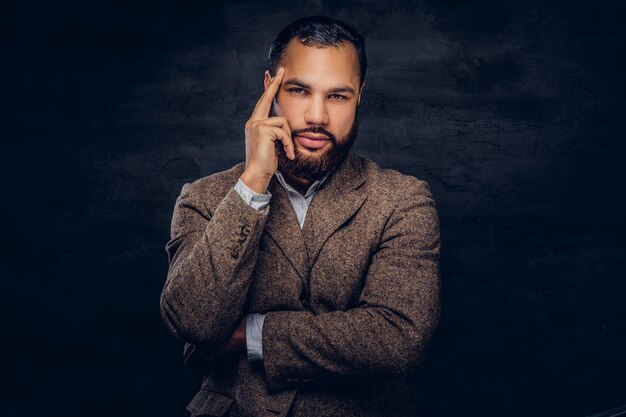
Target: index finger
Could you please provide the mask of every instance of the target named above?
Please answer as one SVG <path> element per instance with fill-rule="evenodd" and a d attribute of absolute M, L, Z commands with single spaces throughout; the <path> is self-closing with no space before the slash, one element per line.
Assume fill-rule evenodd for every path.
<path fill-rule="evenodd" d="M 270 82 L 262 95 L 258 101 L 252 114 L 251 120 L 259 120 L 268 118 L 271 106 L 273 99 L 278 91 L 280 85 L 282 81 L 284 73 L 284 68 L 280 67 L 277 71 L 275 75 Z"/>

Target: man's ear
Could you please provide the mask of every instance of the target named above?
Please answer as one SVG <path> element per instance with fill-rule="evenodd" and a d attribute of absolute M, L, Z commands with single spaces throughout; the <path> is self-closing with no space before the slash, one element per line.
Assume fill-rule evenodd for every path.
<path fill-rule="evenodd" d="M 268 85 L 271 81 L 271 77 L 272 78 L 270 74 L 269 70 L 267 70 L 265 71 L 264 82 L 264 87 L 266 90 Z"/>
<path fill-rule="evenodd" d="M 363 87 L 364 87 L 366 83 L 364 82 L 362 86 L 360 87 L 359 91 L 359 95 L 357 101 L 357 106 L 360 105 L 361 98 Z"/>

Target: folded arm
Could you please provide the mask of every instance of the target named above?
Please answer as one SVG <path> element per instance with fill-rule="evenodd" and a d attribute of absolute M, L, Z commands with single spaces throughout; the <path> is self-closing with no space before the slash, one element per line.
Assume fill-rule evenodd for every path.
<path fill-rule="evenodd" d="M 399 198 L 396 209 L 386 225 L 380 244 L 371 261 L 357 307 L 346 311 L 329 312 L 316 315 L 306 311 L 277 311 L 267 313 L 263 328 L 263 362 L 270 389 L 278 390 L 322 377 L 369 375 L 393 375 L 405 373 L 421 361 L 440 315 L 440 288 L 439 265 L 440 238 L 438 215 L 427 183 L 423 181 L 412 181 Z"/>
<path fill-rule="evenodd" d="M 166 246 L 170 264 L 166 282 L 161 294 L 160 303 L 163 320 L 170 331 L 180 339 L 193 344 L 217 345 L 227 339 L 240 321 L 258 252 L 258 244 L 270 207 L 258 210 L 250 206 L 233 186 L 212 212 L 206 207 L 206 193 L 200 192 L 196 184 L 185 184 L 175 206 L 171 230 L 171 239 Z"/>

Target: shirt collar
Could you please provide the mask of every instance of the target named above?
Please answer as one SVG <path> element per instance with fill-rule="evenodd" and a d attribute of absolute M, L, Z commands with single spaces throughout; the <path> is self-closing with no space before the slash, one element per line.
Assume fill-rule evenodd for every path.
<path fill-rule="evenodd" d="M 329 171 L 323 178 L 312 183 L 306 193 L 304 198 L 308 198 L 312 194 L 317 191 L 317 190 L 326 179 L 327 179 L 331 172 Z M 281 172 L 277 169 L 275 172 L 275 174 L 281 184 L 286 190 L 294 192 L 299 194 L 298 191 L 288 184 L 284 178 Z"/>

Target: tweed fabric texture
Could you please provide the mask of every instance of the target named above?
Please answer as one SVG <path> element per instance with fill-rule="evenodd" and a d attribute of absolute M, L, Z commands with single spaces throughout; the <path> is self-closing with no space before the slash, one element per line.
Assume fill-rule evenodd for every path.
<path fill-rule="evenodd" d="M 168 329 L 185 343 L 184 358 L 188 367 L 204 375 L 200 390 L 187 407 L 191 415 L 242 416 L 286 416 L 288 412 L 295 417 L 349 416 L 412 416 L 418 413 L 409 389 L 408 376 L 422 360 L 440 317 L 440 232 L 436 205 L 427 182 L 383 167 L 350 151 L 348 158 L 324 181 L 311 202 L 302 230 L 285 190 L 273 176 L 268 189 L 273 196 L 267 209 L 259 212 L 244 201 L 234 188 L 244 169 L 244 163 L 184 185 L 174 209 L 170 240 L 166 245 L 170 266 L 161 296 L 161 314 Z M 264 360 L 249 362 L 245 352 L 227 357 L 211 355 L 211 348 L 227 339 L 245 313 L 266 313 L 262 337 Z"/>

